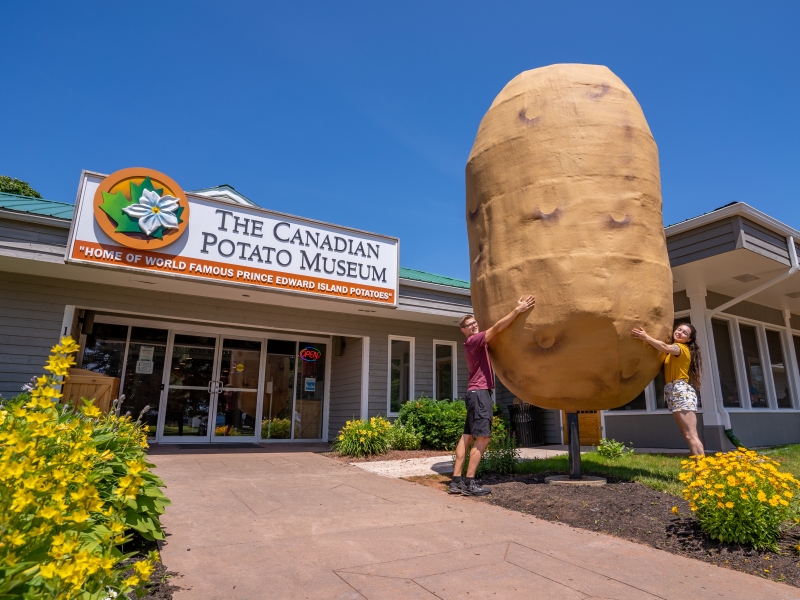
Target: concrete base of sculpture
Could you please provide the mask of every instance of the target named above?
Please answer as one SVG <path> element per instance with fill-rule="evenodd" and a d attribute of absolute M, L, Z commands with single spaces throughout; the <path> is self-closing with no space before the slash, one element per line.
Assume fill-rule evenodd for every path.
<path fill-rule="evenodd" d="M 592 476 L 582 476 L 581 479 L 570 479 L 570 475 L 559 475 L 555 476 L 550 476 L 545 478 L 545 482 L 548 484 L 567 485 L 580 486 L 601 486 L 606 484 L 607 480 L 604 478 Z"/>

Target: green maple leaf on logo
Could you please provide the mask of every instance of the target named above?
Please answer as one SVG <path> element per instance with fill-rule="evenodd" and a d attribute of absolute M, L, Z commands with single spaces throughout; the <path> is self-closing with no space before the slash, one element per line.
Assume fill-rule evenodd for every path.
<path fill-rule="evenodd" d="M 114 194 L 103 192 L 103 202 L 100 207 L 114 222 L 117 226 L 115 231 L 125 233 L 142 233 L 137 219 L 128 216 L 122 209 L 139 202 L 144 189 L 163 195 L 163 188 L 155 189 L 149 176 L 138 185 L 130 181 L 130 201 L 119 190 Z M 163 227 L 153 232 L 152 237 L 163 239 Z M 182 222 L 180 217 L 185 207 L 180 206 L 175 212 L 178 222 Z"/>

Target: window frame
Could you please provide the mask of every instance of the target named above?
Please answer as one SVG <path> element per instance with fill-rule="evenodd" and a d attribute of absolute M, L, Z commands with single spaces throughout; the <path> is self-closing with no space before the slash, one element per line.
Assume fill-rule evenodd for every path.
<path fill-rule="evenodd" d="M 437 361 L 436 352 L 437 346 L 450 346 L 452 351 L 451 358 L 452 362 L 451 373 L 452 380 L 451 401 L 458 398 L 457 357 L 457 342 L 448 340 L 442 340 L 434 339 L 433 344 L 432 367 L 433 367 L 432 376 L 433 389 L 432 394 L 432 398 L 437 399 L 438 386 L 437 377 Z"/>
<path fill-rule="evenodd" d="M 793 384 L 799 364 L 792 364 L 791 355 L 788 351 L 787 343 L 793 343 L 789 336 L 797 334 L 800 338 L 800 332 L 776 325 L 725 313 L 717 313 L 713 318 L 728 321 L 734 353 L 734 364 L 739 392 L 742 403 L 742 407 L 724 407 L 727 412 L 773 413 L 780 412 L 797 412 L 798 402 L 794 395 L 792 399 L 793 408 L 778 408 L 766 335 L 767 330 L 779 333 L 791 391 L 793 391 Z M 759 358 L 762 363 L 769 407 L 765 408 L 753 408 L 750 402 L 743 349 L 739 328 L 740 324 L 755 327 L 757 340 L 759 345 Z"/>
<path fill-rule="evenodd" d="M 387 385 L 386 389 L 387 393 L 387 416 L 391 417 L 395 417 L 399 416 L 399 411 L 395 412 L 391 411 L 391 385 L 392 353 L 392 341 L 408 341 L 410 346 L 409 361 L 409 401 L 413 400 L 415 396 L 415 338 L 406 336 L 394 335 L 389 335 L 387 345 Z"/>

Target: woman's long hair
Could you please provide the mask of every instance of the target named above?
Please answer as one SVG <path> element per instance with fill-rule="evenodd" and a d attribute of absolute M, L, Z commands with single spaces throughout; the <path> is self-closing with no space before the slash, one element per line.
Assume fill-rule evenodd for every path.
<path fill-rule="evenodd" d="M 676 327 L 685 326 L 689 328 L 691 333 L 690 337 L 686 344 L 690 352 L 690 356 L 691 360 L 689 370 L 689 383 L 697 390 L 699 390 L 701 376 L 703 367 L 702 362 L 701 352 L 696 340 L 697 334 L 696 328 L 689 322 L 680 324 Z M 676 343 L 674 339 L 674 332 L 673 335 L 673 343 Z"/>

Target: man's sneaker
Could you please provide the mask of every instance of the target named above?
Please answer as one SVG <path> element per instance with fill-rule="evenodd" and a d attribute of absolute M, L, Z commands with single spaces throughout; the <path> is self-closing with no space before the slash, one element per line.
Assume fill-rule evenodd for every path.
<path fill-rule="evenodd" d="M 473 479 L 469 484 L 463 484 L 461 494 L 467 496 L 482 496 L 487 495 L 491 493 L 490 489 L 479 484 Z"/>
<path fill-rule="evenodd" d="M 453 494 L 462 494 L 463 488 L 463 480 L 458 482 L 452 481 L 449 486 L 448 493 Z"/>

